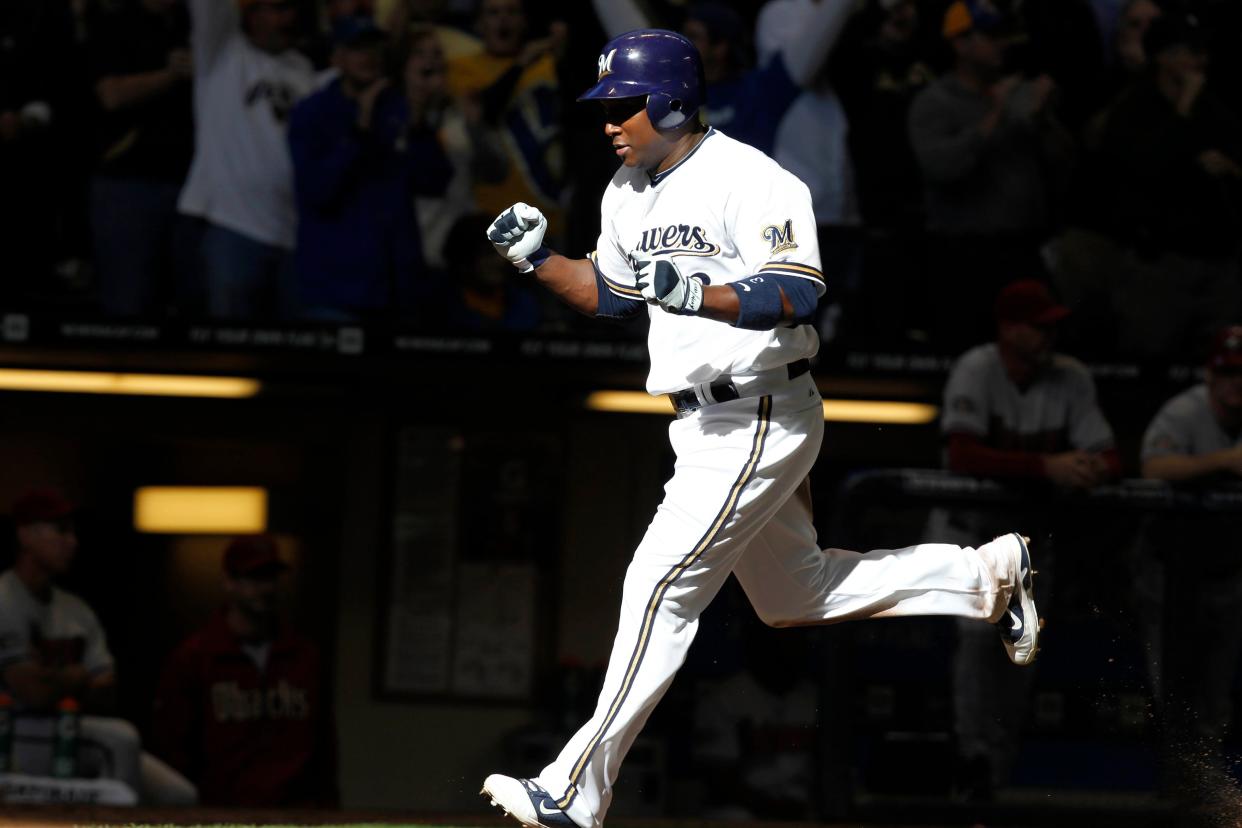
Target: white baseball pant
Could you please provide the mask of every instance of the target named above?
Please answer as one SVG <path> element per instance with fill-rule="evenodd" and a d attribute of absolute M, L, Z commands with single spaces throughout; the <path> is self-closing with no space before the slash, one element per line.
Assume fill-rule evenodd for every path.
<path fill-rule="evenodd" d="M 1013 561 L 988 550 L 933 543 L 866 553 L 818 548 L 810 505 L 808 475 L 818 456 L 824 429 L 821 400 L 809 373 L 764 397 L 749 397 L 704 407 L 670 424 L 670 439 L 677 459 L 663 499 L 626 573 L 618 629 L 595 713 L 534 781 L 558 798 L 558 803 L 579 826 L 602 826 L 623 758 L 685 659 L 697 629 L 698 618 L 733 571 L 762 621 L 774 626 L 808 625 L 887 616 L 952 615 L 994 622 L 1003 614 L 1014 585 Z"/>

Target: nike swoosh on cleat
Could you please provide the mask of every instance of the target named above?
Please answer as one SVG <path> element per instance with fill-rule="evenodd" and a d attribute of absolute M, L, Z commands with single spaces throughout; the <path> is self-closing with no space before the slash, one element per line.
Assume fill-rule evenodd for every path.
<path fill-rule="evenodd" d="M 563 811 L 555 807 L 549 808 L 546 803 L 542 801 L 538 803 L 538 809 L 541 814 L 551 816 L 559 816 L 563 815 Z"/>
<path fill-rule="evenodd" d="M 1002 636 L 1006 637 L 1015 642 L 1020 639 L 1024 630 L 1024 625 L 1021 617 L 1015 612 L 1013 608 L 1007 608 L 1005 616 L 995 624 L 1001 632 Z"/>

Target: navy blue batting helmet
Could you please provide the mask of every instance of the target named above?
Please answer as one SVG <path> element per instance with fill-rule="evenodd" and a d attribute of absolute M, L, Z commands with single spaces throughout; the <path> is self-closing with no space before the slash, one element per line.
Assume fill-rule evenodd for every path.
<path fill-rule="evenodd" d="M 701 57 L 692 42 L 678 33 L 660 29 L 641 29 L 622 34 L 605 45 L 599 58 L 599 74 L 597 83 L 580 96 L 578 101 L 646 97 L 646 110 L 653 125 L 662 130 L 675 129 L 694 117 L 704 101 L 705 87 Z"/>

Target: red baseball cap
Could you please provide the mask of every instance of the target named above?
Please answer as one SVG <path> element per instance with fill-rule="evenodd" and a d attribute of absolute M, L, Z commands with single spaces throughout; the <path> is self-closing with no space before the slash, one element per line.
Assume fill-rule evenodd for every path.
<path fill-rule="evenodd" d="M 230 576 L 237 577 L 256 574 L 261 572 L 274 574 L 289 569 L 288 565 L 280 555 L 278 547 L 274 539 L 270 535 L 260 534 L 254 535 L 240 536 L 231 541 L 224 552 L 223 561 L 223 569 Z"/>
<path fill-rule="evenodd" d="M 1242 367 L 1242 325 L 1231 325 L 1218 332 L 1212 341 L 1212 347 L 1208 361 L 1208 367 L 1212 368 L 1233 367 Z"/>
<path fill-rule="evenodd" d="M 997 321 L 1024 323 L 1038 325 L 1050 325 L 1070 315 L 1070 309 L 1057 303 L 1044 283 L 1034 279 L 1026 279 L 1013 282 L 1006 286 L 998 295 L 995 304 L 995 313 Z"/>
<path fill-rule="evenodd" d="M 70 518 L 76 511 L 76 507 L 57 490 L 52 488 L 40 488 L 27 491 L 16 500 L 12 508 L 12 520 L 17 527 L 37 523 L 54 522 Z"/>

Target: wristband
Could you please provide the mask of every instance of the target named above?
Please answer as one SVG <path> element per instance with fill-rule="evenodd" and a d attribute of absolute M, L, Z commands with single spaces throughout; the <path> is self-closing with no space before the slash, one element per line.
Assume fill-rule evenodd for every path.
<path fill-rule="evenodd" d="M 730 284 L 739 298 L 739 308 L 738 319 L 732 323 L 734 327 L 752 330 L 772 330 L 781 320 L 783 315 L 782 296 L 779 284 L 762 276 L 755 276 Z"/>
<path fill-rule="evenodd" d="M 538 267 L 545 263 L 556 252 L 545 246 L 542 245 L 524 259 L 514 262 L 520 272 L 524 274 L 533 272 Z"/>
<path fill-rule="evenodd" d="M 697 315 L 702 306 L 703 300 L 703 283 L 697 278 L 691 276 L 686 279 L 686 293 L 685 302 L 680 312 L 681 314 L 690 315 Z"/>
<path fill-rule="evenodd" d="M 766 273 L 764 278 L 777 284 L 784 296 L 790 303 L 793 313 L 792 324 L 810 324 L 814 321 L 819 299 L 816 287 L 816 283 L 808 279 L 790 275 Z"/>

